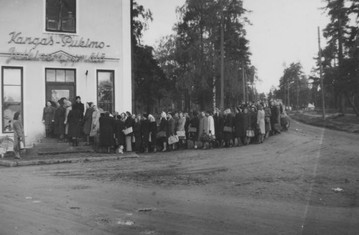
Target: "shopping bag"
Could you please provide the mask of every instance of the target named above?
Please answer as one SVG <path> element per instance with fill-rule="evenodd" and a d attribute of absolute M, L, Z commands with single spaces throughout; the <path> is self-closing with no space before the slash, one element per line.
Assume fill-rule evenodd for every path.
<path fill-rule="evenodd" d="M 224 130 L 222 131 L 227 132 L 233 132 L 233 131 L 232 127 L 226 126 L 224 126 Z"/>
<path fill-rule="evenodd" d="M 246 136 L 249 137 L 254 137 L 254 130 L 247 130 L 246 132 Z"/>
<path fill-rule="evenodd" d="M 129 135 L 129 134 L 133 133 L 133 129 L 134 128 L 130 127 L 123 130 L 123 131 L 125 135 Z"/>
<path fill-rule="evenodd" d="M 170 136 L 168 139 L 168 143 L 169 145 L 179 142 L 179 140 L 178 136 L 174 135 Z"/>
<path fill-rule="evenodd" d="M 176 133 L 178 137 L 185 137 L 186 135 L 185 131 L 177 131 Z"/>
<path fill-rule="evenodd" d="M 25 146 L 23 141 L 20 141 L 20 150 L 22 150 L 26 147 Z"/>

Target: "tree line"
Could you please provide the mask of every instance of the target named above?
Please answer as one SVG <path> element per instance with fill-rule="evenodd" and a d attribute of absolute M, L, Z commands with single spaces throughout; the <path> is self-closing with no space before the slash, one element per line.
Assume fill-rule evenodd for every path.
<path fill-rule="evenodd" d="M 278 89 L 274 89 L 269 95 L 282 99 L 288 105 L 299 108 L 305 106 L 309 103 L 313 103 L 317 107 L 321 107 L 322 98 L 321 93 L 322 88 L 320 84 L 319 67 L 319 63 L 322 63 L 323 71 L 324 96 L 326 108 L 335 109 L 340 113 L 345 114 L 349 106 L 358 117 L 359 115 L 359 1 L 355 0 L 323 0 L 323 6 L 322 10 L 329 16 L 330 21 L 322 32 L 326 42 L 321 52 L 321 58 L 315 58 L 318 62 L 317 67 L 310 76 L 304 75 L 300 63 L 293 63 L 283 70 L 283 75 L 280 79 L 280 84 Z"/>
<path fill-rule="evenodd" d="M 225 107 L 237 105 L 247 99 L 253 99 L 257 95 L 254 84 L 257 80 L 256 69 L 251 63 L 250 59 L 249 42 L 246 37 L 245 27 L 250 23 L 246 16 L 248 12 L 243 6 L 242 0 L 187 0 L 183 6 L 177 8 L 177 13 L 179 20 L 174 26 L 174 33 L 162 38 L 158 45 L 154 48 L 141 44 L 141 38 L 147 22 L 152 19 L 152 13 L 133 1 L 132 13 L 133 75 L 134 110 L 155 111 L 175 109 L 189 111 L 193 109 L 199 109 L 203 110 L 218 107 L 221 100 L 221 76 L 223 76 L 224 102 Z"/>

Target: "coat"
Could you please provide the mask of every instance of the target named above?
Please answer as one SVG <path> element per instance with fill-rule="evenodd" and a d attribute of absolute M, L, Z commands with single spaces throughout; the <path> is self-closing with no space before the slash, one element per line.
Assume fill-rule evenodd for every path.
<path fill-rule="evenodd" d="M 123 120 L 117 119 L 119 120 L 115 120 L 115 136 L 117 141 L 117 145 L 121 145 L 124 146 L 125 144 L 125 133 L 124 135 L 123 131 L 125 128 L 125 124 Z"/>
<path fill-rule="evenodd" d="M 68 131 L 68 136 L 70 137 L 74 137 L 78 138 L 82 136 L 82 130 L 81 125 L 82 119 L 82 115 L 81 111 L 77 109 L 74 109 L 70 111 L 68 115 L 68 124 L 69 122 Z"/>
<path fill-rule="evenodd" d="M 23 140 L 24 142 L 24 135 L 23 128 L 21 120 L 14 120 L 13 124 L 14 138 L 14 150 L 15 152 L 19 152 L 20 150 L 20 138 L 22 142 Z"/>
<path fill-rule="evenodd" d="M 90 136 L 93 137 L 97 135 L 99 131 L 99 122 L 100 114 L 101 114 L 99 110 L 94 110 L 92 114 L 92 118 L 91 127 Z"/>
<path fill-rule="evenodd" d="M 43 115 L 42 120 L 44 121 L 45 127 L 46 129 L 50 129 L 52 128 L 52 124 L 54 120 L 55 114 L 55 110 L 57 109 L 51 106 L 48 106 L 43 109 Z"/>
<path fill-rule="evenodd" d="M 225 127 L 229 127 L 233 128 L 234 124 L 233 123 L 233 118 L 232 114 L 227 114 L 224 119 L 224 125 Z M 231 132 L 223 132 L 224 134 L 224 140 L 227 141 L 231 140 L 233 136 L 233 133 Z"/>
<path fill-rule="evenodd" d="M 242 135 L 243 129 L 243 113 L 236 113 L 235 117 L 234 118 L 234 136 L 237 138 L 241 137 L 243 134 Z"/>
<path fill-rule="evenodd" d="M 110 117 L 108 113 L 102 115 L 99 120 L 100 130 L 100 146 L 105 147 L 110 147 L 114 145 L 115 144 L 114 139 L 114 131 L 116 126 L 115 125 L 115 120 L 111 117 Z"/>
<path fill-rule="evenodd" d="M 166 133 L 167 137 L 171 136 L 176 134 L 176 130 L 175 119 L 171 118 L 172 119 L 167 120 L 167 128 Z"/>
<path fill-rule="evenodd" d="M 57 135 L 64 135 L 65 133 L 65 127 L 66 125 L 64 124 L 65 118 L 66 110 L 62 105 L 55 110 L 54 119 L 54 134 Z"/>
<path fill-rule="evenodd" d="M 259 128 L 259 132 L 260 134 L 264 134 L 266 133 L 265 122 L 265 111 L 263 110 L 258 110 L 257 115 L 257 124 Z"/>
<path fill-rule="evenodd" d="M 84 122 L 83 131 L 85 135 L 90 135 L 91 131 L 92 123 L 92 115 L 94 111 L 94 109 L 92 108 L 88 108 L 85 113 L 84 120 Z"/>
<path fill-rule="evenodd" d="M 196 128 L 197 130 L 197 132 L 192 132 L 189 134 L 189 138 L 193 141 L 198 139 L 199 133 L 199 118 L 196 116 L 194 116 L 190 121 L 190 127 Z"/>
<path fill-rule="evenodd" d="M 242 125 L 241 127 L 240 136 L 241 138 L 246 137 L 246 133 L 248 129 L 249 130 L 252 129 L 252 125 L 251 127 L 252 121 L 252 115 L 249 113 L 242 113 L 241 118 Z"/>
<path fill-rule="evenodd" d="M 224 121 L 223 116 L 221 115 L 217 114 L 214 116 L 215 128 L 215 135 L 217 140 L 221 141 L 223 138 Z"/>

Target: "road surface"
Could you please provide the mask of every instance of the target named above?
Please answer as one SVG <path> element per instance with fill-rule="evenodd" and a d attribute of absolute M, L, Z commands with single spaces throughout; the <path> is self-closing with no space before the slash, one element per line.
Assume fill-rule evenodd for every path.
<path fill-rule="evenodd" d="M 232 148 L 208 150 L 192 150 L 142 155 L 136 159 L 129 159 L 91 163 L 67 164 L 12 168 L 0 168 L 0 235 L 23 234 L 87 234 L 207 234 L 359 234 L 359 135 L 346 133 L 309 126 L 292 121 L 292 128 L 287 132 L 270 138 L 263 144 Z"/>

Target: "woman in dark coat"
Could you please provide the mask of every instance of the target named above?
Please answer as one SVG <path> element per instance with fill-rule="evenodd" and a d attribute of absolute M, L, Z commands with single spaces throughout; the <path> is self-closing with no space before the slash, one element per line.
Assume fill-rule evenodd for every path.
<path fill-rule="evenodd" d="M 115 120 L 115 128 L 116 146 L 117 150 L 118 148 L 118 153 L 123 153 L 123 151 L 125 144 L 125 135 L 123 132 L 123 131 L 125 128 L 125 122 L 124 124 L 125 117 L 125 113 L 122 113 L 120 116 L 119 114 Z"/>
<path fill-rule="evenodd" d="M 226 109 L 228 110 L 225 110 L 224 125 L 224 131 L 223 129 L 224 137 L 225 147 L 230 147 L 232 138 L 233 136 L 233 128 L 234 126 L 233 121 L 233 117 L 231 112 L 230 109 Z"/>
<path fill-rule="evenodd" d="M 157 136 L 157 125 L 156 120 L 153 115 L 149 114 L 148 116 L 149 126 L 149 132 L 150 130 L 149 139 L 149 147 L 148 145 L 149 151 L 151 151 L 156 152 L 157 150 L 156 140 Z"/>
<path fill-rule="evenodd" d="M 142 119 L 141 122 L 141 131 L 142 147 L 145 153 L 148 153 L 149 149 L 149 143 L 150 127 L 150 123 L 148 119 L 148 114 L 144 114 Z"/>
<path fill-rule="evenodd" d="M 81 137 L 82 133 L 81 128 L 82 114 L 80 110 L 78 109 L 73 109 L 69 112 L 68 116 L 68 120 L 69 126 L 68 131 L 68 135 L 72 142 L 73 147 L 74 146 L 78 146 L 78 139 Z"/>
<path fill-rule="evenodd" d="M 125 129 L 133 127 L 132 128 L 133 130 L 134 124 L 134 120 L 130 112 L 126 112 L 127 117 L 125 121 Z M 126 144 L 126 151 L 131 152 L 132 150 L 132 143 L 133 131 L 132 133 L 128 133 L 125 138 Z"/>
<path fill-rule="evenodd" d="M 110 153 L 112 145 L 113 147 L 114 145 L 114 136 L 115 132 L 114 131 L 116 127 L 115 122 L 115 120 L 111 117 L 110 117 L 108 112 L 107 112 L 102 115 L 101 116 L 99 120 L 100 128 L 100 146 L 106 148 L 108 153 Z"/>
<path fill-rule="evenodd" d="M 55 111 L 54 118 L 54 133 L 59 139 L 61 142 L 64 138 L 66 125 L 64 124 L 65 120 L 66 109 L 63 107 L 64 103 L 63 104 L 63 99 L 60 99 L 58 102 L 58 107 Z"/>
<path fill-rule="evenodd" d="M 217 110 L 214 116 L 215 128 L 215 132 L 217 147 L 222 147 L 223 145 L 223 136 L 224 122 L 223 113 L 218 110 Z"/>
<path fill-rule="evenodd" d="M 93 107 L 93 103 L 92 102 L 88 102 L 90 103 L 87 103 L 87 107 L 84 118 L 84 122 L 83 131 L 86 137 L 87 144 L 90 145 L 90 135 L 92 124 L 92 116 L 94 111 Z"/>
<path fill-rule="evenodd" d="M 56 108 L 52 106 L 52 103 L 49 99 L 46 103 L 46 107 L 44 107 L 43 111 L 43 115 L 42 120 L 45 126 L 46 136 L 47 137 L 51 137 L 53 134 L 53 129 L 54 117 Z"/>
<path fill-rule="evenodd" d="M 238 108 L 234 108 L 236 109 L 236 113 L 234 119 L 234 136 L 236 143 L 237 141 L 237 146 L 239 146 L 239 141 L 241 140 L 242 124 L 243 126 L 242 119 L 242 114 Z"/>
<path fill-rule="evenodd" d="M 142 143 L 141 126 L 141 116 L 139 115 L 137 116 L 136 116 L 134 120 L 133 133 L 134 134 L 133 136 L 135 143 L 135 151 L 138 153 L 142 151 L 142 147 L 141 149 Z"/>
<path fill-rule="evenodd" d="M 251 130 L 252 126 L 252 116 L 249 112 L 247 107 L 244 107 L 243 112 L 241 116 L 242 117 L 241 120 L 242 124 L 241 126 L 240 137 L 243 144 L 245 145 L 249 144 L 251 138 L 247 137 L 247 130 Z"/>
<path fill-rule="evenodd" d="M 193 142 L 193 145 L 196 150 L 197 148 L 197 142 L 199 135 L 199 120 L 198 113 L 195 111 L 193 111 L 193 116 L 190 120 L 190 123 L 188 129 L 189 140 Z"/>

